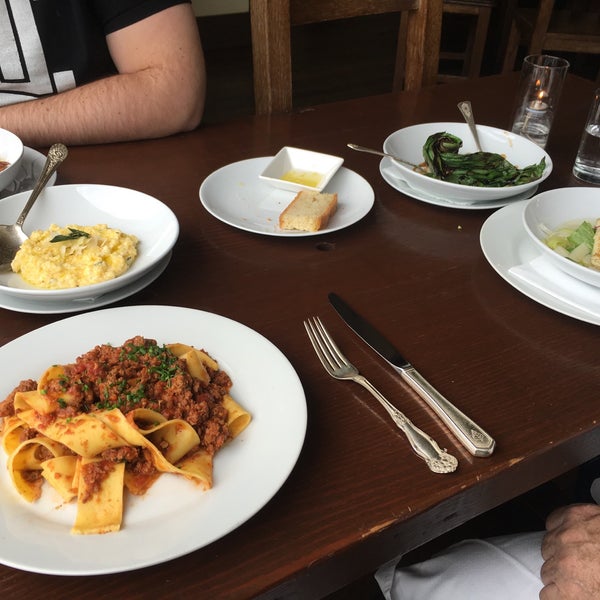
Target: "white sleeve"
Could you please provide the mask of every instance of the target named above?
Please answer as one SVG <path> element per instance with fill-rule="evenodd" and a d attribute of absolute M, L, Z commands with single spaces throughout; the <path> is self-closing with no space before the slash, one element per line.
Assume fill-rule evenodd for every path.
<path fill-rule="evenodd" d="M 484 540 L 476 539 L 466 540 L 452 546 L 435 556 L 421 563 L 405 567 L 399 567 L 394 564 L 385 565 L 376 572 L 376 579 L 387 600 L 462 600 L 470 598 L 484 598 L 488 600 L 537 600 L 543 586 L 540 577 L 540 570 L 543 562 L 540 549 L 544 531 L 511 535 Z"/>

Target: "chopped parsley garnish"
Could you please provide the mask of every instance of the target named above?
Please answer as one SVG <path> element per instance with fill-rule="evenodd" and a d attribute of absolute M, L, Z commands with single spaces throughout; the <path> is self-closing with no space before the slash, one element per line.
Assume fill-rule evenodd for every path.
<path fill-rule="evenodd" d="M 139 359 L 144 356 L 158 358 L 160 363 L 147 366 L 149 371 L 157 374 L 161 380 L 167 382 L 180 373 L 182 369 L 178 363 L 178 359 L 169 349 L 164 346 L 153 345 L 143 346 L 135 346 L 131 344 L 122 349 L 121 355 L 121 360 L 127 359 L 133 361 L 139 362 Z"/>
<path fill-rule="evenodd" d="M 154 375 L 154 380 L 158 379 L 169 385 L 171 380 L 185 371 L 177 357 L 173 354 L 169 348 L 155 344 L 139 345 L 128 343 L 121 348 L 117 359 L 123 363 L 134 363 L 146 367 L 148 372 Z M 148 391 L 143 380 L 120 377 L 116 380 L 104 383 L 100 380 L 96 381 L 98 396 L 93 405 L 98 409 L 106 409 L 131 407 L 144 401 L 148 396 Z M 125 365 L 126 370 L 130 369 L 133 365 Z"/>

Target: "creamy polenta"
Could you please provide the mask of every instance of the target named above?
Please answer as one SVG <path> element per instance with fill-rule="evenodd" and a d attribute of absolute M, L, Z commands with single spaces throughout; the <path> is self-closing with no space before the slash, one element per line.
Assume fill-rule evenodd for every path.
<path fill-rule="evenodd" d="M 85 286 L 113 279 L 127 271 L 136 258 L 138 239 L 133 235 L 127 234 L 103 224 L 90 226 L 70 225 L 63 227 L 53 224 L 46 230 L 35 230 L 22 245 L 11 264 L 13 271 L 21 274 L 24 280 L 37 287 L 48 289 L 61 289 Z"/>

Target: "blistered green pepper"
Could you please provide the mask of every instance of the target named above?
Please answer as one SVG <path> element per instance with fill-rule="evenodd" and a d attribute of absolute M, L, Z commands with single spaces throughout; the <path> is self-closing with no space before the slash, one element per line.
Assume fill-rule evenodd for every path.
<path fill-rule="evenodd" d="M 454 183 L 465 185 L 484 187 L 501 187 L 518 185 L 531 182 L 541 177 L 545 168 L 545 157 L 537 164 L 530 165 L 521 169 L 513 165 L 500 154 L 487 152 L 478 152 L 466 154 L 458 154 L 462 144 L 462 140 L 456 136 L 445 132 L 441 132 L 429 136 L 423 148 L 423 155 L 432 177 Z"/>

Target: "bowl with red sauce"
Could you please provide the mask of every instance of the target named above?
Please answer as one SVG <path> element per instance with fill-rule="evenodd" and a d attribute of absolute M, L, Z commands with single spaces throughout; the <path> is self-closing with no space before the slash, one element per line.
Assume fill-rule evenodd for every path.
<path fill-rule="evenodd" d="M 10 185 L 18 173 L 20 164 L 23 157 L 24 149 L 23 143 L 19 137 L 13 133 L 4 129 L 0 129 L 0 191 Z"/>

